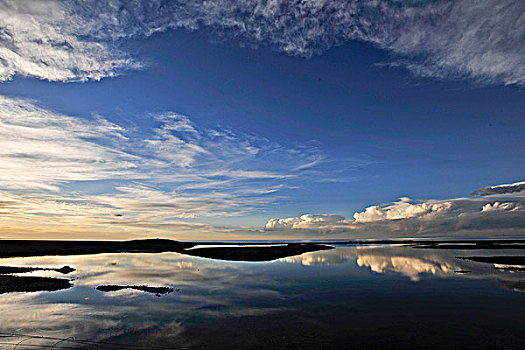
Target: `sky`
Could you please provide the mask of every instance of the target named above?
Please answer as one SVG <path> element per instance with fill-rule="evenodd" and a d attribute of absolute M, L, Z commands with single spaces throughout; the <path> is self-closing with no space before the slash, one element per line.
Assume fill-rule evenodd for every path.
<path fill-rule="evenodd" d="M 295 239 L 412 237 L 523 236 L 525 232 L 525 42 L 525 3 L 519 0 L 397 1 L 271 0 L 239 1 L 211 0 L 206 2 L 149 0 L 45 1 L 0 1 L 0 237 L 30 239 L 127 239 L 161 237 L 176 239 Z"/>

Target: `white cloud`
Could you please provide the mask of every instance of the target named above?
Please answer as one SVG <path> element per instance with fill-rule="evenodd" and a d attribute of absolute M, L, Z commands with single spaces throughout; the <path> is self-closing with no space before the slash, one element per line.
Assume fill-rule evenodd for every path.
<path fill-rule="evenodd" d="M 98 80 L 104 77 L 115 75 L 119 69 L 138 69 L 141 65 L 126 57 L 124 53 L 104 43 L 82 38 L 82 34 L 76 26 L 84 20 L 74 15 L 61 2 L 49 1 L 11 1 L 7 0 L 0 3 L 0 80 L 9 80 L 16 74 L 31 76 L 52 81 L 71 81 L 91 79 Z"/>
<path fill-rule="evenodd" d="M 484 232 L 489 232 L 493 235 L 524 235 L 525 219 L 525 200 L 521 193 L 511 192 L 483 197 L 457 198 L 442 200 L 432 200 L 416 203 L 411 203 L 409 198 L 403 198 L 392 204 L 371 206 L 360 212 L 355 212 L 353 216 L 354 220 L 347 220 L 343 216 L 327 214 L 319 215 L 308 214 L 297 217 L 278 219 L 269 219 L 264 230 L 271 231 L 293 231 L 314 234 L 322 233 L 326 234 L 339 233 L 351 234 L 355 237 L 365 238 L 371 235 L 376 238 L 385 237 L 407 237 L 461 235 L 477 235 Z"/>
<path fill-rule="evenodd" d="M 525 26 L 522 25 L 525 5 L 522 1 L 510 0 L 407 1 L 403 2 L 301 0 L 287 1 L 246 0 L 178 1 L 148 0 L 120 1 L 110 0 L 57 2 L 59 1 L 6 1 L 0 5 L 0 38 L 2 45 L 0 52 L 0 79 L 9 79 L 16 73 L 56 81 L 94 79 L 114 75 L 123 69 L 133 69 L 141 67 L 117 48 L 122 40 L 132 37 L 146 37 L 156 32 L 179 28 L 193 30 L 202 27 L 211 27 L 219 35 L 225 34 L 249 45 L 269 45 L 287 54 L 307 57 L 352 40 L 369 42 L 393 53 L 397 56 L 391 64 L 405 66 L 418 75 L 444 79 L 472 78 L 483 83 L 525 85 Z"/>
<path fill-rule="evenodd" d="M 482 212 L 494 211 L 501 210 L 505 210 L 514 211 L 521 210 L 522 208 L 519 204 L 511 202 L 495 202 L 493 203 L 489 203 L 483 206 L 482 208 Z"/>
<path fill-rule="evenodd" d="M 447 211 L 451 208 L 452 204 L 451 202 L 429 202 L 414 204 L 409 203 L 410 198 L 401 198 L 400 201 L 388 206 L 383 207 L 381 206 L 371 206 L 366 208 L 364 212 L 357 212 L 353 215 L 355 222 L 361 223 L 362 222 L 372 222 L 386 220 L 396 220 L 440 213 Z"/>
<path fill-rule="evenodd" d="M 76 181 L 92 181 L 118 177 L 128 177 L 137 165 L 138 157 L 111 146 L 123 141 L 122 129 L 102 119 L 87 121 L 53 113 L 20 99 L 13 99 L 0 96 L 0 188 L 13 189 L 32 189 L 37 188 L 58 191 L 61 183 Z"/>
<path fill-rule="evenodd" d="M 274 230 L 284 230 L 307 229 L 314 229 L 323 230 L 323 228 L 328 227 L 333 230 L 339 225 L 348 223 L 343 216 L 332 214 L 322 214 L 318 215 L 306 214 L 299 217 L 286 218 L 282 219 L 270 219 L 265 226 L 265 230 L 271 231 Z"/>
<path fill-rule="evenodd" d="M 303 146 L 301 155 L 294 154 L 293 150 L 252 135 L 239 134 L 231 130 L 202 131 L 186 117 L 172 113 L 153 116 L 154 127 L 137 132 L 112 123 L 99 115 L 89 118 L 71 117 L 50 111 L 26 100 L 0 96 L 0 211 L 1 235 L 32 231 L 49 232 L 66 228 L 72 232 L 89 230 L 101 232 L 129 230 L 136 232 L 147 230 L 163 231 L 197 228 L 202 231 L 214 229 L 210 226 L 186 223 L 181 220 L 211 216 L 224 216 L 244 215 L 263 208 L 279 198 L 276 193 L 285 188 L 293 187 L 293 182 L 304 175 L 297 167 L 322 154 L 319 148 Z M 283 161 L 273 165 L 276 157 Z"/>
<path fill-rule="evenodd" d="M 200 154 L 206 153 L 206 151 L 202 146 L 183 139 L 172 132 L 183 132 L 196 133 L 192 126 L 186 120 L 180 121 L 181 120 L 173 122 L 169 121 L 160 128 L 155 130 L 155 135 L 153 138 L 145 140 L 148 147 L 152 148 L 158 157 L 178 166 L 186 167 L 190 167 L 195 160 L 196 156 Z"/>

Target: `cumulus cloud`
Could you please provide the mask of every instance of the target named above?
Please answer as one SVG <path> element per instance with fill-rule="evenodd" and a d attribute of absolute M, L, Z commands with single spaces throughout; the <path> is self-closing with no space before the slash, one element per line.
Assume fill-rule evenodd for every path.
<path fill-rule="evenodd" d="M 111 226 L 111 232 L 131 230 L 141 233 L 147 230 L 165 231 L 186 229 L 213 230 L 210 226 L 183 222 L 187 219 L 209 216 L 232 216 L 246 214 L 265 207 L 277 199 L 276 193 L 285 188 L 293 187 L 295 179 L 302 179 L 306 174 L 297 167 L 323 155 L 319 148 L 302 146 L 299 153 L 294 147 L 285 147 L 254 135 L 247 135 L 230 130 L 201 129 L 187 117 L 173 113 L 151 115 L 153 127 L 137 132 L 111 122 L 99 115 L 86 118 L 68 116 L 48 110 L 31 101 L 0 96 L 0 219 L 3 235 L 29 231 L 52 232 L 61 227 L 73 232 L 78 230 L 104 232 Z M 272 161 L 277 157 L 283 161 L 278 163 Z"/>
<path fill-rule="evenodd" d="M 270 219 L 267 223 L 265 227 L 266 231 L 267 230 L 299 229 L 317 227 L 315 228 L 321 229 L 326 226 L 331 227 L 329 228 L 333 229 L 335 225 L 348 223 L 343 216 L 331 214 L 321 214 L 319 215 L 307 214 L 299 217 L 295 217 L 282 219 Z"/>
<path fill-rule="evenodd" d="M 411 202 L 409 198 L 402 198 L 393 204 L 369 206 L 363 211 L 353 213 L 353 220 L 349 220 L 342 216 L 329 214 L 319 215 L 306 214 L 299 217 L 293 217 L 281 219 L 270 219 L 265 226 L 266 231 L 301 231 L 305 233 L 345 233 L 354 235 L 361 238 L 366 238 L 368 234 L 377 237 L 404 237 L 441 236 L 462 234 L 467 235 L 488 232 L 492 235 L 497 234 L 523 234 L 525 225 L 525 200 L 521 193 L 508 190 L 497 194 L 482 197 L 458 198 L 443 200 L 431 200 L 419 202 Z M 516 188 L 513 185 L 487 187 L 491 188 Z"/>
<path fill-rule="evenodd" d="M 356 212 L 353 216 L 356 223 L 368 222 L 372 222 L 386 220 L 396 220 L 442 213 L 449 210 L 452 206 L 452 202 L 439 202 L 439 201 L 414 204 L 409 203 L 410 198 L 402 197 L 399 202 L 392 205 L 381 207 L 383 206 L 371 206 L 366 208 L 364 212 Z"/>
<path fill-rule="evenodd" d="M 489 203 L 483 206 L 482 208 L 482 212 L 507 210 L 512 211 L 514 211 L 521 210 L 522 208 L 518 203 L 508 202 L 495 202 L 493 203 Z"/>
<path fill-rule="evenodd" d="M 120 70 L 140 68 L 140 64 L 131 59 L 118 48 L 121 41 L 131 37 L 144 37 L 170 29 L 196 30 L 203 27 L 212 28 L 215 35 L 231 37 L 245 45 L 268 45 L 286 54 L 307 57 L 352 40 L 358 40 L 371 43 L 394 54 L 392 65 L 403 65 L 418 75 L 447 79 L 469 78 L 488 83 L 525 85 L 525 28 L 521 24 L 525 10 L 525 3 L 516 0 L 402 1 L 333 1 L 321 0 L 303 1 L 229 0 L 195 1 L 137 0 L 129 1 L 110 0 L 55 2 L 18 2 L 5 0 L 0 8 L 0 38 L 2 45 L 0 56 L 2 71 L 0 79 L 10 79 L 15 73 L 56 81 L 96 79 L 117 74 Z"/>

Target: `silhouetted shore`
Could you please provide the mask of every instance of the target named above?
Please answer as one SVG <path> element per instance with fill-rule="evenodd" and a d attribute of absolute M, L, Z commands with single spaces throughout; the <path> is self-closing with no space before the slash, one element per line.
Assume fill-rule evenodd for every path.
<path fill-rule="evenodd" d="M 68 279 L 44 277 L 26 276 L 0 275 L 0 294 L 15 292 L 28 292 L 51 291 L 55 291 L 65 289 L 72 287 L 72 283 Z"/>
<path fill-rule="evenodd" d="M 158 287 L 143 285 L 99 285 L 96 289 L 103 292 L 112 292 L 121 290 L 126 289 L 138 290 L 143 292 L 152 293 L 157 295 L 166 294 L 173 292 L 173 288 L 167 287 Z"/>
<path fill-rule="evenodd" d="M 112 253 L 155 253 L 172 252 L 201 257 L 224 260 L 245 261 L 267 261 L 300 254 L 307 252 L 329 249 L 331 245 L 343 245 L 347 244 L 358 245 L 396 244 L 411 245 L 415 248 L 428 249 L 525 249 L 525 239 L 398 239 L 364 240 L 340 240 L 313 242 L 284 242 L 280 241 L 252 242 L 237 242 L 219 241 L 197 242 L 185 242 L 166 239 L 145 239 L 143 240 L 117 241 L 80 241 L 0 240 L 0 258 L 43 256 L 47 255 L 51 256 L 78 255 Z"/>
<path fill-rule="evenodd" d="M 268 261 L 313 251 L 332 249 L 332 247 L 323 244 L 307 243 L 293 243 L 256 246 L 214 247 L 193 248 L 197 246 L 205 246 L 206 244 L 194 242 L 184 242 L 162 239 L 149 239 L 145 240 L 119 241 L 40 241 L 4 240 L 0 241 L 0 258 L 40 256 L 78 255 L 112 253 L 155 253 L 172 252 L 201 257 L 224 260 L 245 261 Z M 214 245 L 227 244 L 223 242 L 213 242 L 208 245 Z"/>

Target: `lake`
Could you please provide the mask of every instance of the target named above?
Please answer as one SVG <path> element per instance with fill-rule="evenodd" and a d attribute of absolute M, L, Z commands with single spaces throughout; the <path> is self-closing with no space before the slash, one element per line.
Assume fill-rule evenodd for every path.
<path fill-rule="evenodd" d="M 525 264 L 522 247 L 509 245 L 487 249 L 460 245 L 416 246 L 403 244 L 353 245 L 338 244 L 332 249 L 315 251 L 264 262 L 244 262 L 212 259 L 177 253 L 115 253 L 67 256 L 48 256 L 0 259 L 0 266 L 52 268 L 73 267 L 74 271 L 38 270 L 4 274 L 4 287 L 26 282 L 23 277 L 48 277 L 42 282 L 60 279 L 61 283 L 46 291 L 46 283 L 39 291 L 25 292 L 5 290 L 0 295 L 0 349 L 28 349 L 32 348 L 79 349 L 211 349 L 247 348 L 260 349 L 442 348 L 475 349 L 525 348 Z"/>

